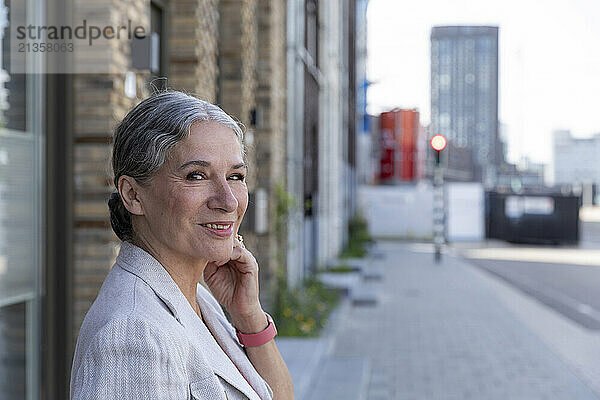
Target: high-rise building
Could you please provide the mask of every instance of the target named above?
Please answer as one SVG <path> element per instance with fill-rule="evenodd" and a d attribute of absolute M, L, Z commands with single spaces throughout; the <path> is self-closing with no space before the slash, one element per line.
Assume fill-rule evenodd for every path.
<path fill-rule="evenodd" d="M 448 178 L 466 181 L 481 181 L 487 186 L 494 186 L 497 167 L 503 162 L 498 130 L 498 27 L 488 26 L 436 26 L 431 31 L 431 134 L 443 133 L 449 141 L 446 163 Z"/>

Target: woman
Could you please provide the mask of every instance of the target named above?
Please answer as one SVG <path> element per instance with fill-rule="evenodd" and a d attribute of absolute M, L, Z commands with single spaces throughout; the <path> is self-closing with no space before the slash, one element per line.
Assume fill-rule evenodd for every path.
<path fill-rule="evenodd" d="M 129 112 L 115 130 L 113 156 L 114 181 L 117 191 L 109 201 L 112 228 L 122 241 L 120 252 L 81 328 L 74 357 L 71 380 L 71 399 L 293 399 L 292 379 L 273 339 L 276 333 L 272 320 L 262 309 L 259 301 L 258 264 L 237 233 L 248 202 L 241 128 L 217 106 L 179 92 L 167 91 L 146 99 Z M 227 320 L 219 304 L 225 307 L 231 317 L 233 326 Z M 210 291 L 198 283 L 203 278 Z"/>

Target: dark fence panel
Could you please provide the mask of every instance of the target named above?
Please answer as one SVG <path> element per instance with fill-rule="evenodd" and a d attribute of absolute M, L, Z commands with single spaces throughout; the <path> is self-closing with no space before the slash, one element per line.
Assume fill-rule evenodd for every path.
<path fill-rule="evenodd" d="M 523 195 L 486 192 L 486 231 L 487 237 L 511 242 L 524 243 L 546 243 L 550 244 L 569 243 L 577 243 L 579 239 L 579 209 L 582 199 L 578 196 L 565 196 L 558 194 L 527 194 Z"/>

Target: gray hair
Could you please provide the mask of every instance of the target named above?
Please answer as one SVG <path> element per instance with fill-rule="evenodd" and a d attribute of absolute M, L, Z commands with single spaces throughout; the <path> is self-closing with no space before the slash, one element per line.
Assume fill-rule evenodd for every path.
<path fill-rule="evenodd" d="M 242 127 L 218 106 L 181 92 L 168 90 L 159 92 L 144 100 L 132 109 L 116 127 L 114 131 L 112 162 L 115 186 L 118 191 L 118 181 L 121 176 L 126 175 L 132 177 L 141 185 L 146 185 L 164 164 L 171 149 L 189 134 L 192 123 L 203 121 L 211 121 L 232 129 L 238 138 L 242 151 L 242 155 L 245 159 L 245 151 L 243 143 L 243 132 Z M 130 214 L 125 207 L 118 192 L 112 194 L 108 202 L 111 225 L 115 233 L 121 240 L 132 241 L 134 234 Z"/>

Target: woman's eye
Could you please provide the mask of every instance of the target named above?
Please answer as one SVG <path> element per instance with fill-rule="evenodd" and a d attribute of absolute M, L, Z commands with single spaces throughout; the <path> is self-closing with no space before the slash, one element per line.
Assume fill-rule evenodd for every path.
<path fill-rule="evenodd" d="M 233 180 L 237 180 L 244 181 L 245 177 L 245 175 L 241 174 L 235 174 L 231 175 L 231 178 L 233 178 Z"/>
<path fill-rule="evenodd" d="M 187 180 L 200 180 L 204 179 L 204 178 L 203 174 L 196 172 L 195 172 L 188 174 L 186 177 Z"/>

